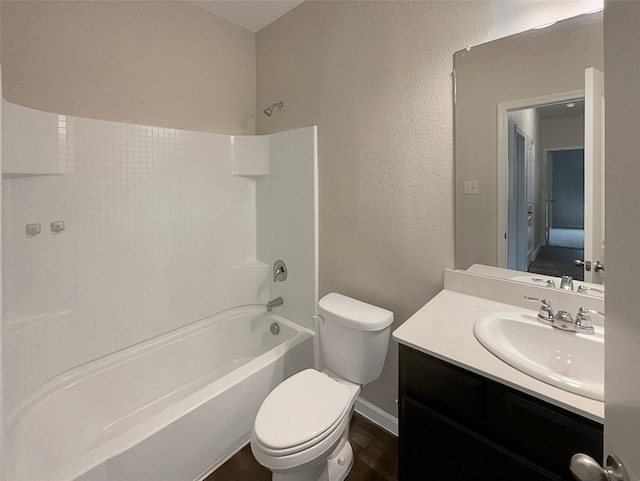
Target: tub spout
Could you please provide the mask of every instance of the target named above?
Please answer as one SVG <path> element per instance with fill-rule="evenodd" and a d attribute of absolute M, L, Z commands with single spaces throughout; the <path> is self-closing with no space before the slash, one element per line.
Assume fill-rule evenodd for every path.
<path fill-rule="evenodd" d="M 273 307 L 276 307 L 282 305 L 283 303 L 284 302 L 282 297 L 278 297 L 272 300 L 267 303 L 267 311 L 270 312 L 272 311 Z"/>

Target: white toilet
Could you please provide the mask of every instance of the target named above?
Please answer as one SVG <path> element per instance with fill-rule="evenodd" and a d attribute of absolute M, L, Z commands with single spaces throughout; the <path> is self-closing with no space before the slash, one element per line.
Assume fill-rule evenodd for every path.
<path fill-rule="evenodd" d="M 348 438 L 348 428 L 355 400 L 362 386 L 379 377 L 386 357 L 393 312 L 335 293 L 331 293 L 319 300 L 320 328 L 320 344 L 327 368 L 323 373 L 311 368 L 300 372 L 281 383 L 268 395 L 259 410 L 255 422 L 251 442 L 252 451 L 257 461 L 272 471 L 274 481 L 341 481 L 345 479 L 353 463 L 353 453 Z"/>

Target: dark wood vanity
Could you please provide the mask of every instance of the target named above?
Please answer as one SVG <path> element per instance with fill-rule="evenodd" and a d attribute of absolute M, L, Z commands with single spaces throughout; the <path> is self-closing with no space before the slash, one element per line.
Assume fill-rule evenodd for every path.
<path fill-rule="evenodd" d="M 399 345 L 399 480 L 404 481 L 439 480 L 474 481 L 511 481 L 574 480 L 569 470 L 569 462 L 572 455 L 578 452 L 586 453 L 602 464 L 603 442 L 603 428 L 601 424 L 404 345 Z"/>

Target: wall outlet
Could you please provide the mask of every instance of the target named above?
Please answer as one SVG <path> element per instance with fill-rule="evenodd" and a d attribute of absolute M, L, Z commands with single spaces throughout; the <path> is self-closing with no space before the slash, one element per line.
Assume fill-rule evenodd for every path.
<path fill-rule="evenodd" d="M 479 185 L 477 180 L 465 180 L 464 183 L 464 194 L 467 195 L 475 195 L 479 194 Z"/>

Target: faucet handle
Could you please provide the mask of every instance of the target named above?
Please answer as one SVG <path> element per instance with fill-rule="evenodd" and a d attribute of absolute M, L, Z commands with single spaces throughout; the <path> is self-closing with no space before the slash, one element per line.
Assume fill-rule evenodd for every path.
<path fill-rule="evenodd" d="M 551 305 L 550 301 L 546 299 L 533 297 L 529 296 L 523 296 L 525 300 L 532 301 L 537 301 L 541 303 L 542 305 L 547 307 L 551 307 Z"/>
<path fill-rule="evenodd" d="M 556 286 L 554 280 L 550 279 L 536 278 L 535 277 L 530 279 L 535 282 L 542 282 L 546 284 L 548 286 L 546 287 L 551 287 L 555 288 Z"/>
<path fill-rule="evenodd" d="M 286 280 L 288 273 L 286 265 L 283 260 L 279 260 L 274 261 L 273 270 L 273 282 Z"/>
<path fill-rule="evenodd" d="M 604 289 L 599 289 L 591 287 L 588 287 L 584 285 L 580 285 L 577 290 L 579 293 L 583 293 L 589 291 L 598 292 L 596 293 L 604 294 Z"/>
<path fill-rule="evenodd" d="M 533 297 L 527 296 L 523 296 L 525 300 L 532 301 L 536 301 L 541 303 L 541 308 L 551 309 L 551 305 L 550 301 L 546 299 Z"/>
<path fill-rule="evenodd" d="M 524 296 L 524 299 L 528 301 L 536 301 L 541 303 L 539 309 L 537 318 L 542 323 L 550 325 L 554 323 L 554 316 L 552 307 L 550 301 L 546 299 L 539 298 L 527 296 Z"/>
<path fill-rule="evenodd" d="M 595 332 L 591 319 L 590 314 L 596 314 L 600 315 L 604 317 L 604 313 L 596 310 L 590 309 L 583 307 L 579 307 L 575 322 L 575 328 L 576 332 L 588 334 L 594 334 Z"/>

